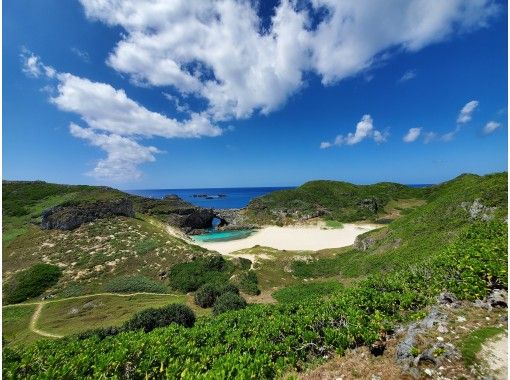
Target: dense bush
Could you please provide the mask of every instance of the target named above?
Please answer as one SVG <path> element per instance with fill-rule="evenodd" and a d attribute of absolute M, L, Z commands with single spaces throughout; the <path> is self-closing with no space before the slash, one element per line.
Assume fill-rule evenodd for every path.
<path fill-rule="evenodd" d="M 227 283 L 230 276 L 233 270 L 233 264 L 227 261 L 220 255 L 213 255 L 196 258 L 193 262 L 181 263 L 175 265 L 170 269 L 168 274 L 170 286 L 174 289 L 184 292 L 190 292 L 195 291 L 204 284 L 209 283 Z"/>
<path fill-rule="evenodd" d="M 162 284 L 144 276 L 138 275 L 132 276 L 124 276 L 116 277 L 111 280 L 105 284 L 104 288 L 106 292 L 121 293 L 141 292 L 154 293 L 166 293 L 166 288 Z"/>
<path fill-rule="evenodd" d="M 247 306 L 247 302 L 240 295 L 230 292 L 226 292 L 218 297 L 215 302 L 213 306 L 213 314 L 216 315 L 223 313 L 227 311 L 235 310 L 239 310 L 244 308 Z"/>
<path fill-rule="evenodd" d="M 3 348 L 3 375 L 7 378 L 28 378 L 32 377 L 69 378 L 125 377 L 127 370 L 133 378 L 277 378 L 293 370 L 301 371 L 308 362 L 327 353 L 340 352 L 350 347 L 373 344 L 396 325 L 422 313 L 424 307 L 435 301 L 440 291 L 450 287 L 461 298 L 483 297 L 494 287 L 507 288 L 507 223 L 492 222 L 475 225 L 454 244 L 436 257 L 401 271 L 371 276 L 353 286 L 336 292 L 327 299 L 309 299 L 304 302 L 272 305 L 254 305 L 242 310 L 230 312 L 211 318 L 199 319 L 193 328 L 187 329 L 175 324 L 151 333 L 127 332 L 101 341 L 97 339 L 45 341 L 26 347 Z"/>
<path fill-rule="evenodd" d="M 128 321 L 123 325 L 123 329 L 129 331 L 142 329 L 146 332 L 149 332 L 156 328 L 170 325 L 172 322 L 187 327 L 192 327 L 195 322 L 195 316 L 192 310 L 188 306 L 181 304 L 172 304 L 162 308 L 152 308 L 144 310 L 136 314 Z"/>
<path fill-rule="evenodd" d="M 255 271 L 251 270 L 250 270 L 239 275 L 239 287 L 244 293 L 252 295 L 258 295 L 260 294 L 260 290 L 258 287 L 258 280 Z"/>
<path fill-rule="evenodd" d="M 196 304 L 201 307 L 204 308 L 212 307 L 218 297 L 223 294 L 229 292 L 236 294 L 239 294 L 239 290 L 236 286 L 229 283 L 224 284 L 218 283 L 208 283 L 203 285 L 195 292 L 194 299 Z"/>
<path fill-rule="evenodd" d="M 49 288 L 57 283 L 62 273 L 60 268 L 54 265 L 46 264 L 36 264 L 31 267 L 18 273 L 14 277 L 6 286 L 4 290 L 5 301 L 8 303 L 15 303 L 22 302 L 26 300 L 40 295 L 46 291 Z"/>
<path fill-rule="evenodd" d="M 277 301 L 282 303 L 301 302 L 305 300 L 322 298 L 328 295 L 330 295 L 342 289 L 342 285 L 336 281 L 328 281 L 326 282 L 320 282 L 294 285 L 275 291 L 272 295 Z"/>

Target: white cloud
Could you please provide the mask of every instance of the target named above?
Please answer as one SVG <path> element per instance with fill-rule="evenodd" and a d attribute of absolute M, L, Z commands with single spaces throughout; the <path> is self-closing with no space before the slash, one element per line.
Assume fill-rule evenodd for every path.
<path fill-rule="evenodd" d="M 91 145 L 99 147 L 107 153 L 107 157 L 98 161 L 96 167 L 88 174 L 98 179 L 103 179 L 117 181 L 135 180 L 140 178 L 142 174 L 138 168 L 140 164 L 155 161 L 154 154 L 161 152 L 153 146 L 144 146 L 130 138 L 123 137 L 117 134 L 111 134 L 97 133 L 91 128 L 83 128 L 71 122 L 70 127 L 70 133 L 75 137 L 87 140 Z"/>
<path fill-rule="evenodd" d="M 437 133 L 433 132 L 427 132 L 423 134 L 424 138 L 424 143 L 427 144 L 436 140 L 437 138 Z"/>
<path fill-rule="evenodd" d="M 410 128 L 406 135 L 403 137 L 403 141 L 407 143 L 409 143 L 413 142 L 417 140 L 421 133 L 422 128 Z"/>
<path fill-rule="evenodd" d="M 221 129 L 211 124 L 206 116 L 196 113 L 191 114 L 189 119 L 182 122 L 165 116 L 159 113 L 150 111 L 128 97 L 122 89 L 116 89 L 105 83 L 95 82 L 66 73 L 57 75 L 59 82 L 57 89 L 58 95 L 51 98 L 51 102 L 58 106 L 61 110 L 77 113 L 88 125 L 94 129 L 125 136 L 132 135 L 147 137 L 159 136 L 167 138 L 186 137 L 217 136 L 221 134 Z"/>
<path fill-rule="evenodd" d="M 475 100 L 474 100 L 465 104 L 465 105 L 461 110 L 459 114 L 457 119 L 457 123 L 459 123 L 463 124 L 469 122 L 472 118 L 472 114 L 479 104 L 479 102 Z"/>
<path fill-rule="evenodd" d="M 490 134 L 494 132 L 497 129 L 501 127 L 501 124 L 497 122 L 493 121 L 490 121 L 484 126 L 483 131 L 486 134 Z"/>
<path fill-rule="evenodd" d="M 214 120 L 246 118 L 258 111 L 268 113 L 282 106 L 288 98 L 302 87 L 304 73 L 312 72 L 320 76 L 325 85 L 334 83 L 346 78 L 366 71 L 393 53 L 401 51 L 417 51 L 430 44 L 444 40 L 456 34 L 468 32 L 487 25 L 488 21 L 498 12 L 499 6 L 491 0 L 449 1 L 399 0 L 380 2 L 310 0 L 305 7 L 302 2 L 283 0 L 278 4 L 267 28 L 261 29 L 262 21 L 256 10 L 257 2 L 249 1 L 221 0 L 212 2 L 193 0 L 155 0 L 150 2 L 107 0 L 81 0 L 88 17 L 108 24 L 121 26 L 126 32 L 108 57 L 107 63 L 120 73 L 128 74 L 134 83 L 156 86 L 173 86 L 183 94 L 193 93 L 207 100 L 206 114 Z M 327 14 L 321 19 L 317 19 L 317 13 Z"/>
<path fill-rule="evenodd" d="M 333 142 L 321 142 L 320 147 L 322 149 L 328 148 L 333 146 L 348 145 L 354 145 L 361 142 L 365 139 L 369 138 L 373 139 L 377 144 L 381 143 L 386 142 L 389 135 L 388 131 L 382 132 L 374 129 L 373 124 L 373 120 L 369 114 L 363 115 L 362 119 L 357 123 L 355 133 L 348 133 L 346 136 L 342 135 L 337 135 Z"/>
<path fill-rule="evenodd" d="M 83 61 L 87 63 L 91 62 L 90 61 L 90 58 L 89 54 L 85 51 L 75 47 L 72 47 L 70 51 Z"/>
<path fill-rule="evenodd" d="M 415 70 L 407 70 L 398 81 L 400 83 L 402 83 L 410 80 L 416 77 L 416 75 L 417 75 Z"/>
<path fill-rule="evenodd" d="M 186 120 L 180 121 L 149 110 L 128 97 L 124 90 L 115 88 L 106 83 L 96 82 L 67 73 L 58 73 L 50 67 L 43 64 L 39 57 L 25 50 L 25 66 L 32 68 L 35 77 L 43 75 L 58 82 L 55 91 L 52 86 L 44 86 L 49 89 L 50 101 L 61 110 L 77 114 L 89 127 L 84 129 L 75 124 L 70 125 L 71 135 L 81 138 L 102 149 L 107 153 L 107 158 L 99 161 L 96 167 L 90 174 L 100 179 L 121 180 L 138 179 L 141 174 L 137 167 L 141 163 L 155 161 L 154 154 L 159 152 L 157 148 L 140 144 L 136 139 L 156 137 L 171 138 L 198 138 L 204 136 L 219 136 L 223 131 L 211 122 L 207 115 L 191 112 Z"/>
<path fill-rule="evenodd" d="M 41 61 L 40 58 L 25 48 L 21 48 L 22 51 L 20 55 L 22 62 L 22 70 L 27 76 L 37 78 L 41 76 L 52 78 L 56 75 L 56 71 L 53 67 L 44 65 Z"/>

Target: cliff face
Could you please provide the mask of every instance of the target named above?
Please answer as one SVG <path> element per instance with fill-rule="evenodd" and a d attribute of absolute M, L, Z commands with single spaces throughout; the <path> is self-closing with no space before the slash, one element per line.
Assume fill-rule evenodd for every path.
<path fill-rule="evenodd" d="M 91 222 L 97 219 L 119 216 L 134 217 L 135 214 L 132 202 L 127 199 L 120 200 L 85 202 L 77 204 L 62 205 L 54 207 L 43 212 L 42 216 L 41 227 L 44 229 L 49 229 L 72 230 L 85 223 Z"/>

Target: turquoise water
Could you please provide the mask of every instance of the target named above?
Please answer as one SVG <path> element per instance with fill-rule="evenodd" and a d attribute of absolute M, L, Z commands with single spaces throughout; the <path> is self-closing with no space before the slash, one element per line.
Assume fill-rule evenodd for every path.
<path fill-rule="evenodd" d="M 196 241 L 203 242 L 210 242 L 227 241 L 245 238 L 251 235 L 255 231 L 251 229 L 242 229 L 244 230 L 224 231 L 213 231 L 209 233 L 205 234 L 197 235 L 192 235 L 192 239 Z"/>

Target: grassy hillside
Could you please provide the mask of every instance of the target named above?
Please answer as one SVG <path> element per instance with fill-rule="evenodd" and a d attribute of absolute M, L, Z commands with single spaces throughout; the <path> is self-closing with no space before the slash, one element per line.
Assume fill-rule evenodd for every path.
<path fill-rule="evenodd" d="M 167 233 L 165 225 L 161 222 L 169 212 L 177 207 L 190 207 L 187 203 L 170 200 L 166 201 L 154 201 L 132 196 L 117 190 L 106 187 L 61 185 L 37 182 L 3 182 L 3 228 L 2 235 L 4 284 L 9 282 L 17 273 L 39 263 L 48 263 L 62 268 L 62 276 L 56 285 L 47 292 L 59 296 L 73 296 L 107 290 L 112 280 L 118 278 L 129 280 L 125 276 L 138 276 L 138 285 L 142 282 L 148 286 L 147 291 L 159 286 L 166 290 L 168 284 L 160 278 L 160 274 L 165 273 L 174 264 L 188 260 L 195 255 L 202 254 L 205 250 Z M 44 210 L 57 205 L 71 203 L 93 202 L 99 200 L 112 200 L 126 198 L 132 200 L 137 214 L 137 218 L 119 217 L 107 219 L 99 219 L 71 231 L 53 230 L 44 230 L 40 228 L 41 215 Z M 149 287 L 151 281 L 156 284 Z"/>
<path fill-rule="evenodd" d="M 335 249 L 326 251 L 333 257 L 306 262 L 296 261 L 293 265 L 294 274 L 303 278 L 339 275 L 353 277 L 361 276 L 383 270 L 387 270 L 420 262 L 438 253 L 472 223 L 486 219 L 504 220 L 508 215 L 507 202 L 508 189 L 507 185 L 508 177 L 506 172 L 484 176 L 463 175 L 440 185 L 420 190 L 428 203 L 410 210 L 384 228 L 361 235 L 358 239 L 365 243 L 366 250 L 352 249 L 348 251 Z"/>
<path fill-rule="evenodd" d="M 424 194 L 422 190 L 394 183 L 380 183 L 372 185 L 355 185 L 350 183 L 333 181 L 311 181 L 295 189 L 277 191 L 252 200 L 248 206 L 246 212 L 251 221 L 261 224 L 284 224 L 319 216 L 328 219 L 343 222 L 349 222 L 368 219 L 375 219 L 379 216 L 385 214 L 385 207 L 393 200 L 423 198 Z"/>
<path fill-rule="evenodd" d="M 498 222 L 477 222 L 439 254 L 417 266 L 410 266 L 404 270 L 382 275 L 374 275 L 352 287 L 336 291 L 325 301 L 306 300 L 302 302 L 279 305 L 252 306 L 246 309 L 200 320 L 191 329 L 174 324 L 148 333 L 128 332 L 103 339 L 92 337 L 81 340 L 72 337 L 52 342 L 48 341 L 27 347 L 5 348 L 3 354 L 3 375 L 8 378 L 39 376 L 54 378 L 115 377 L 150 378 L 196 378 L 203 375 L 212 378 L 277 378 L 292 370 L 301 371 L 312 361 L 335 352 L 342 353 L 346 348 L 372 344 L 393 330 L 395 324 L 422 317 L 424 308 L 434 302 L 439 292 L 446 288 L 462 299 L 472 300 L 483 297 L 493 288 L 508 288 L 507 279 L 508 239 L 506 223 Z"/>

